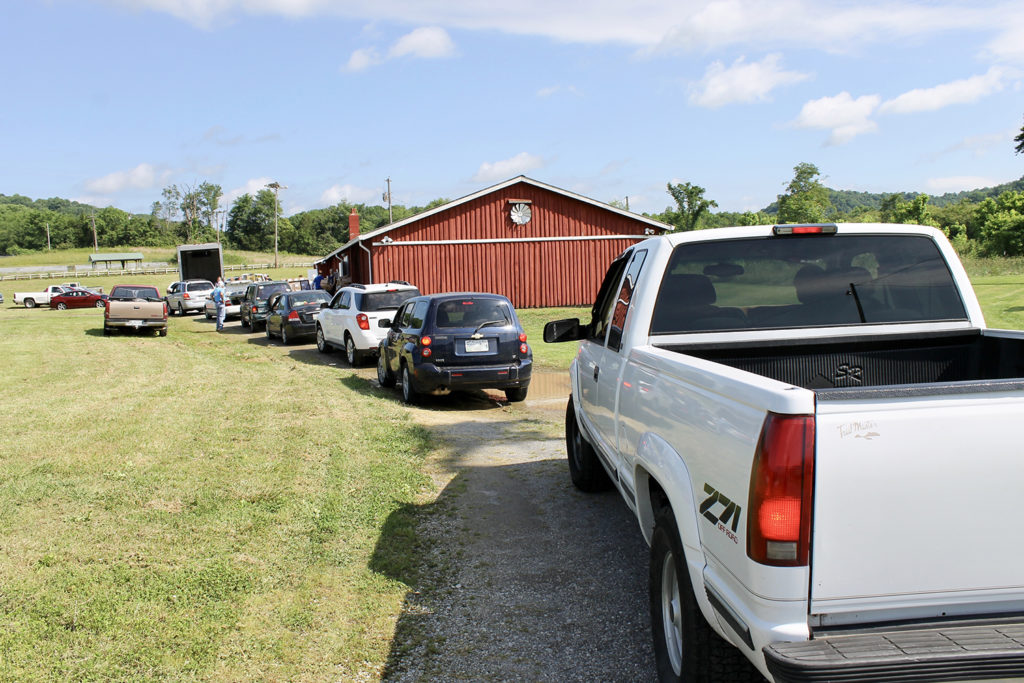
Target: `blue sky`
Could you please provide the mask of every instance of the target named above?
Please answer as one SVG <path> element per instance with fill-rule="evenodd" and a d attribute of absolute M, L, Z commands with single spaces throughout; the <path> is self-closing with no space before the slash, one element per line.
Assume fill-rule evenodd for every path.
<path fill-rule="evenodd" d="M 659 212 L 670 204 L 666 182 L 701 184 L 723 211 L 763 209 L 783 190 L 798 162 L 814 162 L 830 187 L 874 192 L 915 191 L 937 194 L 1009 182 L 1024 175 L 1024 156 L 1013 155 L 1013 139 L 1024 123 L 1024 2 L 753 0 L 521 0 L 515 3 L 445 0 L 7 0 L 0 28 L 0 58 L 7 67 L 4 103 L 0 108 L 0 193 L 42 198 L 56 196 L 146 213 L 165 186 L 214 182 L 223 186 L 226 202 L 278 180 L 285 215 L 346 201 L 378 204 L 389 176 L 395 203 L 418 206 L 438 197 L 457 198 L 520 174 L 601 200 L 626 200 L 634 211 Z"/>

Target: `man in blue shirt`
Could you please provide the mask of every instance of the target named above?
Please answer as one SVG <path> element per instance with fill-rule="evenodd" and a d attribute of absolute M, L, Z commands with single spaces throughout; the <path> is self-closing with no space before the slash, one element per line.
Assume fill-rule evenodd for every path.
<path fill-rule="evenodd" d="M 216 321 L 216 329 L 219 333 L 223 331 L 226 314 L 227 300 L 226 290 L 223 279 L 219 277 L 216 283 L 215 289 L 213 290 L 212 297 L 215 303 L 217 316 Z"/>

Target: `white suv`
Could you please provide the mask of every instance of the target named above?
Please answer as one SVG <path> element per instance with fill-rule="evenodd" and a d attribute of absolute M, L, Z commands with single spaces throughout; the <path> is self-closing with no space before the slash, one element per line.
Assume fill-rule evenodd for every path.
<path fill-rule="evenodd" d="M 334 348 L 344 348 L 349 365 L 357 366 L 366 356 L 377 353 L 379 342 L 386 336 L 386 327 L 380 327 L 380 320 L 391 320 L 394 313 L 406 299 L 420 295 L 419 289 L 403 281 L 392 281 L 386 284 L 355 284 L 341 288 L 335 295 L 329 305 L 321 309 L 316 328 L 316 340 L 318 351 L 328 353 Z"/>

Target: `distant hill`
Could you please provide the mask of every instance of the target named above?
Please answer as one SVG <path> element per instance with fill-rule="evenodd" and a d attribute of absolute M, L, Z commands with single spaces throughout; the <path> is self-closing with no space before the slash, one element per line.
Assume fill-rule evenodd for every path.
<path fill-rule="evenodd" d="M 0 204 L 14 204 L 40 210 L 48 210 L 63 214 L 76 215 L 85 215 L 95 211 L 95 207 L 74 201 L 57 197 L 46 199 L 34 199 L 18 194 L 9 195 L 0 194 Z"/>
<path fill-rule="evenodd" d="M 1024 175 L 1020 179 L 992 187 L 933 196 L 930 195 L 929 206 L 941 207 L 954 204 L 966 199 L 972 203 L 978 203 L 989 197 L 996 197 L 1006 191 L 1024 191 Z M 833 206 L 843 214 L 859 208 L 879 209 L 885 196 L 892 193 L 873 193 L 844 190 L 836 190 L 828 188 L 829 198 Z M 778 201 L 772 203 L 762 210 L 766 213 L 775 215 L 778 211 Z M 922 192 L 901 191 L 895 193 L 902 195 L 908 202 Z"/>

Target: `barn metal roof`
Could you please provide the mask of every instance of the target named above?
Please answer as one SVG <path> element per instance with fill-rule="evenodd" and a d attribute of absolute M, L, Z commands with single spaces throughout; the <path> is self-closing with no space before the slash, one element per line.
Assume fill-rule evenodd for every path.
<path fill-rule="evenodd" d="M 407 218 L 359 235 L 321 259 L 317 263 L 324 262 L 364 241 L 371 241 L 387 233 L 427 218 L 434 215 L 519 183 L 525 183 L 596 207 L 610 212 L 616 213 L 647 225 L 653 229 L 661 231 L 669 231 L 671 227 L 659 221 L 615 207 L 579 194 L 520 175 L 503 182 Z"/>

